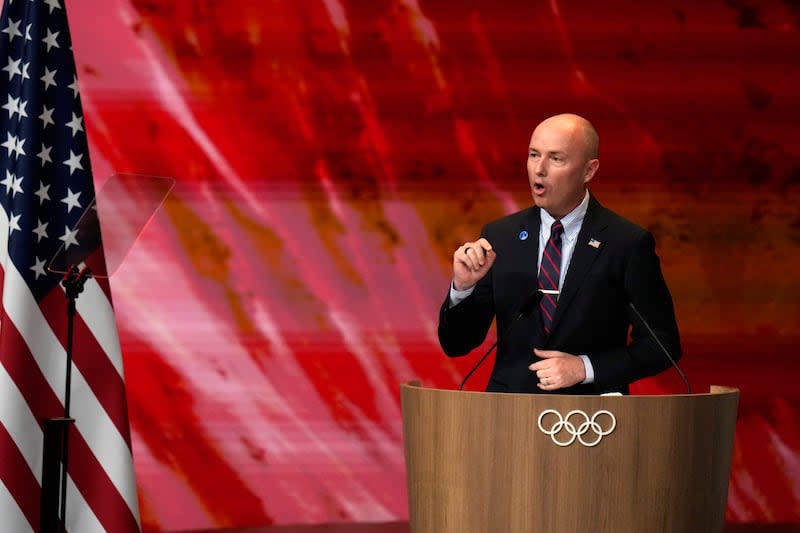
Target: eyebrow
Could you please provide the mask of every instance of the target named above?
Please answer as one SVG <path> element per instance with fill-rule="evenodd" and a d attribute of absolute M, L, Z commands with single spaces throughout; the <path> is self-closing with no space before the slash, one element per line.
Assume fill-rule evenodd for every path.
<path fill-rule="evenodd" d="M 556 150 L 552 150 L 544 152 L 549 155 L 566 155 L 566 151 Z M 529 152 L 537 152 L 542 153 L 542 151 L 536 148 L 529 147 Z"/>

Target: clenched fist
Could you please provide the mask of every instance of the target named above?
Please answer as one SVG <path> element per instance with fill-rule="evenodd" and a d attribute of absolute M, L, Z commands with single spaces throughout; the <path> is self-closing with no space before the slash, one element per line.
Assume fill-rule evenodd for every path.
<path fill-rule="evenodd" d="M 465 290 L 473 286 L 482 278 L 483 278 L 492 266 L 496 258 L 496 255 L 491 245 L 485 238 L 481 238 L 474 242 L 468 242 L 461 246 L 454 252 L 453 257 L 454 288 L 458 290 Z"/>

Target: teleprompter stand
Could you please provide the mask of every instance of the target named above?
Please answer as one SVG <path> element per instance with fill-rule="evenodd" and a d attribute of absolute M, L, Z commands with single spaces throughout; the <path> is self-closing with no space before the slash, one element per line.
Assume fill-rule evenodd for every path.
<path fill-rule="evenodd" d="M 40 533 L 61 533 L 65 532 L 66 497 L 68 458 L 69 428 L 75 421 L 70 415 L 72 357 L 73 353 L 74 318 L 76 311 L 76 301 L 91 274 L 87 266 L 81 271 L 75 267 L 68 270 L 62 281 L 68 301 L 67 317 L 66 366 L 64 417 L 44 419 L 43 467 L 41 493 L 40 524 Z"/>
<path fill-rule="evenodd" d="M 111 277 L 140 234 L 162 204 L 175 182 L 172 178 L 124 174 L 117 174 L 108 179 L 73 229 L 78 245 L 64 243 L 47 266 L 50 272 L 63 275 L 62 283 L 67 300 L 67 324 L 64 417 L 48 418 L 43 421 L 43 453 L 39 533 L 66 533 L 67 490 L 69 467 L 69 431 L 76 422 L 70 411 L 74 332 L 77 299 L 91 277 Z"/>

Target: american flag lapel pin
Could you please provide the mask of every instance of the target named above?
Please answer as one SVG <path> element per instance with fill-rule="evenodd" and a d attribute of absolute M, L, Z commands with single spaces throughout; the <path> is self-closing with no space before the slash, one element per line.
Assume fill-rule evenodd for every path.
<path fill-rule="evenodd" d="M 596 249 L 599 249 L 601 242 L 593 238 L 591 238 L 588 243 L 588 245 Z"/>

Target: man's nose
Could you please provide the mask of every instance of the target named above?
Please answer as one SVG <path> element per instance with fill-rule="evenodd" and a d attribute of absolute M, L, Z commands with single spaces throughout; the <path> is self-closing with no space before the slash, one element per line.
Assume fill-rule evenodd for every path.
<path fill-rule="evenodd" d="M 546 168 L 545 159 L 543 158 L 539 158 L 535 163 L 535 172 L 537 176 L 545 176 L 546 174 Z"/>

